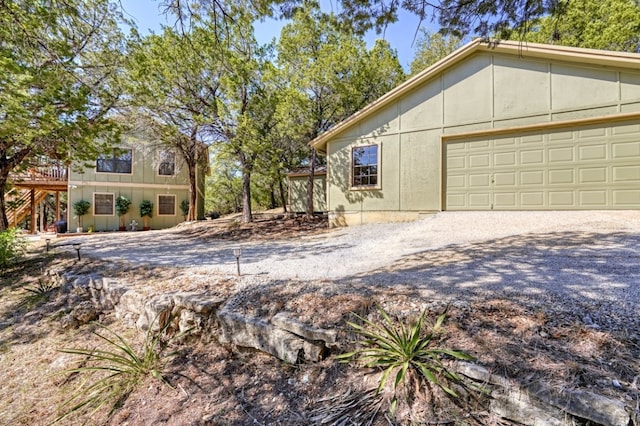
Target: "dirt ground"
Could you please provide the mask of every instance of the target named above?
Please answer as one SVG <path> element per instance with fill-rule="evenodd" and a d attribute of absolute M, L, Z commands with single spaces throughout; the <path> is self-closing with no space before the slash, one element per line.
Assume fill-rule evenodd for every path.
<path fill-rule="evenodd" d="M 368 411 L 380 410 L 374 424 L 506 425 L 511 423 L 494 418 L 480 402 L 472 398 L 454 402 L 438 392 L 416 391 L 410 404 L 402 395 L 395 420 L 388 413 L 388 390 L 381 400 L 365 393 L 378 385 L 379 371 L 336 362 L 335 355 L 350 348 L 350 334 L 344 321 L 353 320 L 352 312 L 376 319 L 376 303 L 398 318 L 411 322 L 426 308 L 430 322 L 448 306 L 448 315 L 437 345 L 465 351 L 490 370 L 524 384 L 541 383 L 557 389 L 583 389 L 626 402 L 630 410 L 639 410 L 640 344 L 638 318 L 612 318 L 592 327 L 583 318 L 594 306 L 559 303 L 539 303 L 534 299 L 492 296 L 487 298 L 427 299 L 405 287 L 346 285 L 284 281 L 268 287 L 237 291 L 233 281 L 220 276 L 217 282 L 182 279 L 183 272 L 174 267 L 110 264 L 97 260 L 76 260 L 72 250 L 59 250 L 46 254 L 41 245 L 32 247 L 32 255 L 2 273 L 0 292 L 0 357 L 3 367 L 0 373 L 0 424 L 50 425 L 61 412 L 61 405 L 83 381 L 81 376 L 60 374 L 82 360 L 59 350 L 74 347 L 92 348 L 104 345 L 93 333 L 97 327 L 92 323 L 76 329 L 62 329 L 60 320 L 78 301 L 77 297 L 54 288 L 38 299 L 26 290 L 45 280 L 43 272 L 53 267 L 80 273 L 100 273 L 103 269 L 141 285 L 204 291 L 240 300 L 243 311 L 267 318 L 284 309 L 303 321 L 340 330 L 341 342 L 322 363 L 291 365 L 259 352 L 206 340 L 188 340 L 172 343 L 164 372 L 169 386 L 150 376 L 136 388 L 110 417 L 108 406 L 94 414 L 67 418 L 60 424 L 161 425 L 302 425 L 318 423 L 332 411 L 350 402 L 355 411 L 369 400 Z M 270 238 L 289 239 L 327 232 L 325 220 L 265 219 L 251 225 L 217 222 L 181 226 L 179 231 L 194 238 L 245 240 Z M 446 249 L 404 260 L 401 266 L 452 262 L 456 254 Z M 123 327 L 111 313 L 102 313 L 97 320 L 134 342 L 135 347 L 141 345 L 143 334 Z M 486 256 L 472 250 L 464 256 Z"/>

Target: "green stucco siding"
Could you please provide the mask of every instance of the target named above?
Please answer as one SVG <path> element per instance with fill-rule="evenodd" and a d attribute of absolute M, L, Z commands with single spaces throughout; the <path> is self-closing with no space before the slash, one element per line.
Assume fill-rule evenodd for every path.
<path fill-rule="evenodd" d="M 96 231 L 116 231 L 120 225 L 120 219 L 115 212 L 111 215 L 94 215 L 95 203 L 95 194 L 113 194 L 114 199 L 121 195 L 132 201 L 131 206 L 125 217 L 125 223 L 128 227 L 134 219 L 141 230 L 143 226 L 143 220 L 140 216 L 140 203 L 144 200 L 149 200 L 154 204 L 153 217 L 148 221 L 151 229 L 160 229 L 172 227 L 185 220 L 179 207 L 182 200 L 189 200 L 189 183 L 187 167 L 176 154 L 175 175 L 169 176 L 159 175 L 158 148 L 139 138 L 126 137 L 118 147 L 133 149 L 131 174 L 97 172 L 95 165 L 79 170 L 72 168 L 69 178 L 69 189 L 68 194 L 69 208 L 67 214 L 69 231 L 74 231 L 78 223 L 73 211 L 73 203 L 83 199 L 92 203 L 89 213 L 83 217 L 83 227 L 85 231 L 91 227 Z M 159 215 L 158 196 L 167 195 L 175 197 L 175 214 Z M 197 217 L 203 217 L 203 194 L 198 194 Z"/>
<path fill-rule="evenodd" d="M 308 176 L 289 176 L 289 210 L 297 213 L 306 212 L 307 194 L 307 190 Z M 314 177 L 314 212 L 327 212 L 326 191 L 327 184 L 326 179 L 326 174 L 319 174 Z"/>
<path fill-rule="evenodd" d="M 329 167 L 328 190 L 328 210 L 342 215 L 393 212 L 430 212 L 444 209 L 446 196 L 443 137 L 469 132 L 485 131 L 581 119 L 598 118 L 640 110 L 640 71 L 609 66 L 597 66 L 522 57 L 501 53 L 478 52 L 430 77 L 421 84 L 373 114 L 358 121 L 328 141 L 326 148 Z M 369 190 L 352 189 L 349 184 L 351 147 L 367 144 L 380 144 L 380 188 Z M 579 144 L 579 138 L 587 138 L 586 132 L 573 133 L 573 144 Z M 592 131 L 599 131 L 607 125 L 599 123 Z"/>

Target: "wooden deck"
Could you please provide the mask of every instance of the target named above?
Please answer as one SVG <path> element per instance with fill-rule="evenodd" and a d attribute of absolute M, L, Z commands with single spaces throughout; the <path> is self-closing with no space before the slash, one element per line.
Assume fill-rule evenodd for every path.
<path fill-rule="evenodd" d="M 15 188 L 5 194 L 5 204 L 14 207 L 7 212 L 10 225 L 16 225 L 31 213 L 31 217 L 36 217 L 37 208 L 38 204 L 44 200 L 48 193 L 55 192 L 56 196 L 56 219 L 60 219 L 60 200 L 59 193 L 68 191 L 68 169 L 62 165 L 53 163 L 45 166 L 29 168 L 26 172 L 10 175 L 10 179 Z M 36 234 L 36 222 L 32 219 L 30 233 Z"/>

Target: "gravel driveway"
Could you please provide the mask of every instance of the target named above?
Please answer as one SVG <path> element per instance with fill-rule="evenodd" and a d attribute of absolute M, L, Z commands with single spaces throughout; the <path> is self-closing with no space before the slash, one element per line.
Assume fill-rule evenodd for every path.
<path fill-rule="evenodd" d="M 640 301 L 640 211 L 580 211 L 576 212 L 443 212 L 416 222 L 397 224 L 378 224 L 336 229 L 326 234 L 305 237 L 298 240 L 235 242 L 189 237 L 174 230 L 96 235 L 81 239 L 83 255 L 109 260 L 124 260 L 135 263 L 190 268 L 200 274 L 234 275 L 236 266 L 232 251 L 236 247 L 242 247 L 241 265 L 243 276 L 239 283 L 248 286 L 283 280 L 318 281 L 333 285 L 344 283 L 355 285 L 409 287 L 422 290 L 425 296 L 462 293 L 541 296 L 550 293 L 560 297 L 575 297 L 585 301 L 610 303 L 637 313 Z"/>

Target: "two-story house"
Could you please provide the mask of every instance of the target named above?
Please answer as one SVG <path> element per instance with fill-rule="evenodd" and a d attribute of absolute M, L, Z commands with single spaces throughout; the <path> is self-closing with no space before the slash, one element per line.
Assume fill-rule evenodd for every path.
<path fill-rule="evenodd" d="M 93 166 L 84 168 L 80 171 L 69 170 L 67 220 L 70 230 L 77 230 L 78 219 L 74 214 L 73 204 L 80 200 L 88 201 L 90 205 L 88 213 L 82 217 L 83 230 L 108 231 L 119 230 L 120 220 L 116 210 L 116 200 L 120 195 L 125 197 L 132 202 L 124 218 L 128 230 L 133 220 L 138 223 L 138 229 L 142 229 L 143 219 L 140 215 L 140 204 L 144 199 L 153 202 L 153 212 L 149 224 L 152 230 L 172 227 L 185 220 L 181 207 L 182 203 L 188 203 L 190 190 L 187 167 L 175 151 L 142 140 L 133 136 L 124 135 L 120 143 L 110 152 L 99 156 Z M 196 174 L 197 190 L 196 218 L 204 218 L 204 170 L 198 170 Z"/>

